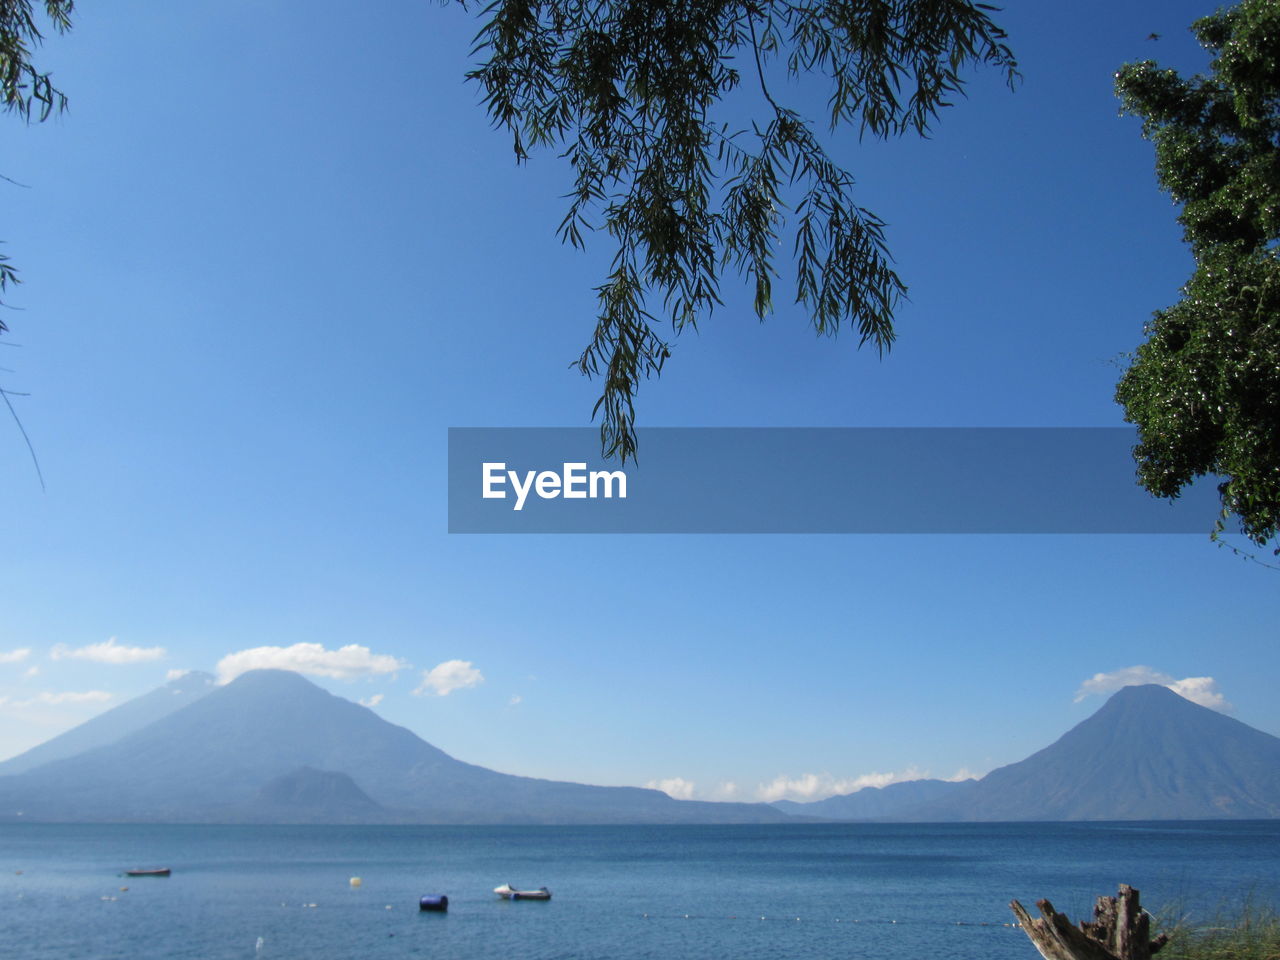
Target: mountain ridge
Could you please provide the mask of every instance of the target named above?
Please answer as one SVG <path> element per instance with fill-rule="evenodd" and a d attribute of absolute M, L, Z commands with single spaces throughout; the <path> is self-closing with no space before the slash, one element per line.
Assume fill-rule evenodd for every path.
<path fill-rule="evenodd" d="M 811 803 L 779 805 L 785 811 L 842 820 L 884 820 L 898 822 L 990 822 L 1112 820 L 1272 819 L 1280 816 L 1280 739 L 1195 703 L 1163 686 L 1150 684 L 1123 687 L 1098 709 L 1051 744 L 1020 761 L 995 769 L 979 780 L 946 785 L 943 781 L 913 781 L 887 786 L 877 796 L 864 790 Z M 926 791 L 906 789 L 913 784 L 933 784 Z M 896 810 L 888 808 L 887 800 L 902 801 Z"/>
<path fill-rule="evenodd" d="M 602 787 L 508 775 L 457 760 L 402 727 L 389 723 L 367 708 L 327 692 L 294 672 L 262 669 L 246 673 L 180 709 L 113 742 L 0 779 L 0 812 L 22 810 L 24 819 L 161 821 L 278 820 L 279 813 L 259 795 L 266 783 L 304 767 L 345 775 L 381 809 L 370 817 L 375 822 L 472 823 L 777 822 L 787 816 L 763 804 L 727 804 L 676 800 L 659 791 L 635 787 Z"/>
<path fill-rule="evenodd" d="M 772 805 L 679 800 L 649 788 L 596 786 L 504 774 L 456 759 L 412 732 L 289 671 L 257 670 L 218 687 L 202 674 L 183 687 L 166 684 L 0 766 L 20 769 L 0 775 L 0 819 L 69 821 L 435 823 L 757 823 L 804 819 L 928 822 L 966 821 L 1228 819 L 1280 817 L 1280 739 L 1198 705 L 1159 685 L 1126 687 L 1044 749 L 975 781 L 909 781 L 805 803 L 781 801 Z"/>

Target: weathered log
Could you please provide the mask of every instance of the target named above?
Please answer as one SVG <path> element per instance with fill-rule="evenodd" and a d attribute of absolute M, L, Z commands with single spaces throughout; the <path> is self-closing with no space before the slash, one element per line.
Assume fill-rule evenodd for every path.
<path fill-rule="evenodd" d="M 1021 925 L 1044 960 L 1148 960 L 1168 942 L 1167 934 L 1150 939 L 1150 916 L 1140 906 L 1138 891 L 1127 885 L 1120 885 L 1118 897 L 1101 896 L 1096 901 L 1093 921 L 1082 921 L 1077 928 L 1046 899 L 1036 902 L 1042 918 L 1032 918 L 1016 899 L 1009 905 Z"/>

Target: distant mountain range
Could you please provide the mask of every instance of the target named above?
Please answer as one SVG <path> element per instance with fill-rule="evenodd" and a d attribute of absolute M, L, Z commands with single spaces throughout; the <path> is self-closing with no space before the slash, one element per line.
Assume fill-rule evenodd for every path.
<path fill-rule="evenodd" d="M 507 775 L 454 759 L 406 729 L 387 722 L 371 710 L 327 692 L 296 673 L 273 669 L 247 672 L 226 685 L 211 687 L 173 711 L 159 707 L 187 697 L 185 685 L 168 687 L 127 704 L 3 765 L 0 778 L 0 819 L 76 821 L 249 822 L 582 823 L 716 823 L 784 821 L 787 815 L 765 804 L 682 801 L 652 789 L 590 786 Z M 67 757 L 63 748 L 69 741 L 88 748 Z"/>
<path fill-rule="evenodd" d="M 1161 685 L 1128 686 L 1115 693 L 1098 711 L 1048 747 L 1019 762 L 994 770 L 982 779 L 959 782 L 927 781 L 907 782 L 810 803 L 777 803 L 784 811 L 841 820 L 952 821 L 1027 821 L 1201 819 L 1264 819 L 1280 817 L 1280 739 L 1187 700 Z"/>
<path fill-rule="evenodd" d="M 842 821 L 858 821 L 894 819 L 919 806 L 951 796 L 976 785 L 977 781 L 972 779 L 958 782 L 932 779 L 922 779 L 895 783 L 882 787 L 866 787 L 848 794 L 832 796 L 820 801 L 802 802 L 784 800 L 776 801 L 773 805 L 786 813 Z"/>
<path fill-rule="evenodd" d="M 460 761 L 362 706 L 330 694 L 295 673 L 261 669 L 218 687 L 207 674 L 190 674 L 115 709 L 0 765 L 0 820 L 315 823 L 760 823 L 804 819 L 905 821 L 1280 818 L 1280 740 L 1202 707 L 1160 686 L 1127 687 L 1114 695 L 1100 710 L 1046 749 L 977 780 L 905 782 L 808 803 L 748 804 L 676 800 L 654 789 L 591 786 L 507 775 Z"/>

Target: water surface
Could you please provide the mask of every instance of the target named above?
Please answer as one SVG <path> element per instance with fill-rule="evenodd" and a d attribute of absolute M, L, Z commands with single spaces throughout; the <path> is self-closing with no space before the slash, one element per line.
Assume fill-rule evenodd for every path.
<path fill-rule="evenodd" d="M 1137 886 L 1151 910 L 1174 906 L 1201 919 L 1249 894 L 1259 901 L 1280 904 L 1280 822 L 1192 823 L 543 827 L 355 827 L 0 824 L 0 952 L 18 958 L 305 958 L 309 960 L 404 957 L 635 960 L 678 957 L 909 960 L 940 954 L 951 960 L 1037 960 L 1023 933 L 1009 926 L 1008 900 L 1047 897 L 1074 919 L 1122 881 Z M 518 887 L 547 885 L 555 895 L 549 903 L 501 901 L 491 889 L 505 882 Z M 417 898 L 440 892 L 451 898 L 446 915 L 418 913 Z M 134 866 L 170 866 L 168 878 L 122 878 L 121 871 Z"/>

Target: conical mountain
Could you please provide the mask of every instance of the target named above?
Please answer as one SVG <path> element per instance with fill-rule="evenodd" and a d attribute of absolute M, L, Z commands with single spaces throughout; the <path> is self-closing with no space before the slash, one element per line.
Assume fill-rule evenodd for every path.
<path fill-rule="evenodd" d="M 105 745 L 0 780 L 0 817 L 55 820 L 272 821 L 286 819 L 278 801 L 290 791 L 262 792 L 270 783 L 304 768 L 344 775 L 382 811 L 371 810 L 369 820 L 435 823 L 765 822 L 786 816 L 762 804 L 723 804 L 677 801 L 658 791 L 637 788 L 589 786 L 506 775 L 456 760 L 404 728 L 389 723 L 369 709 L 329 693 L 295 673 L 276 670 L 250 671 L 185 707 Z M 314 821 L 322 817 L 311 788 L 304 819 Z M 350 795 L 341 819 L 348 819 Z"/>
<path fill-rule="evenodd" d="M 1098 711 L 1048 747 L 1021 761 L 995 770 L 961 794 L 910 811 L 910 820 L 1079 820 L 1271 818 L 1280 816 L 1280 739 L 1195 703 L 1160 685 L 1127 686 L 1113 695 Z"/>

